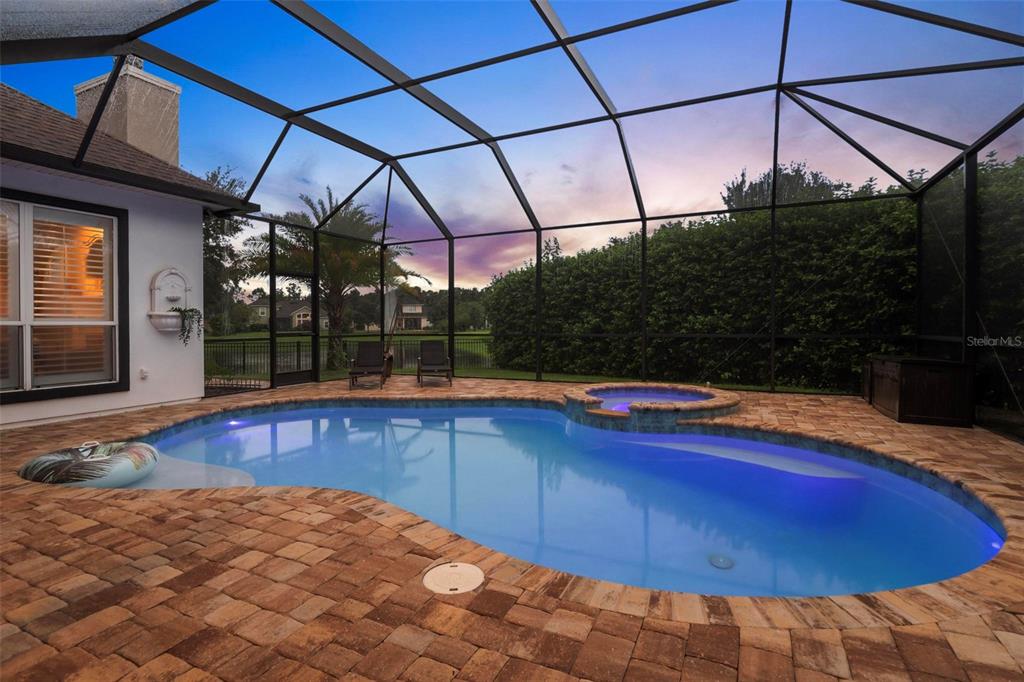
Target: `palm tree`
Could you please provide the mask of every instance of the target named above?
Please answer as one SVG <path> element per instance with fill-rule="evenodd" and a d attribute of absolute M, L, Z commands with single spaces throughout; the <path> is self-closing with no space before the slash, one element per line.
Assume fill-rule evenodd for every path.
<path fill-rule="evenodd" d="M 326 316 L 330 333 L 344 330 L 346 307 L 352 294 L 360 290 L 372 290 L 380 295 L 380 242 L 384 221 L 362 204 L 349 203 L 339 208 L 340 202 L 328 185 L 325 197 L 316 199 L 303 193 L 298 196 L 308 211 L 291 211 L 279 217 L 283 222 L 314 227 L 330 217 L 321 229 L 319 256 L 320 263 L 319 294 L 321 316 Z M 314 234 L 309 230 L 279 226 L 276 230 L 277 267 L 279 271 L 312 273 L 312 241 Z M 269 272 L 269 234 L 249 237 L 245 243 L 243 256 L 250 277 L 268 276 Z M 395 286 L 417 274 L 402 267 L 395 258 L 412 254 L 408 246 L 389 246 L 384 252 L 384 288 Z M 342 337 L 329 333 L 326 369 L 337 370 L 344 366 Z"/>

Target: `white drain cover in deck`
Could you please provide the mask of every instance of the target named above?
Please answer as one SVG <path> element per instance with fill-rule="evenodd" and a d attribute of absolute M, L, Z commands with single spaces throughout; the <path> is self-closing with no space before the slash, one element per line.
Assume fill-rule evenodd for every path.
<path fill-rule="evenodd" d="M 430 569 L 424 574 L 423 581 L 424 586 L 435 593 L 446 594 L 457 594 L 471 591 L 481 585 L 484 579 L 484 572 L 478 567 L 471 564 L 456 562 L 448 562 Z"/>

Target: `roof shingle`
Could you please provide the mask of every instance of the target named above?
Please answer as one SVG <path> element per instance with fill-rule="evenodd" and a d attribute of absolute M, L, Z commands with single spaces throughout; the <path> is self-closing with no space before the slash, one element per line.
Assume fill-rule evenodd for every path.
<path fill-rule="evenodd" d="M 86 160 L 77 168 L 73 162 L 86 129 L 84 123 L 44 104 L 5 84 L 0 83 L 0 153 L 3 157 L 57 169 L 199 200 L 209 205 L 255 211 L 259 207 L 222 192 L 208 182 L 105 133 L 97 131 L 90 145 Z"/>

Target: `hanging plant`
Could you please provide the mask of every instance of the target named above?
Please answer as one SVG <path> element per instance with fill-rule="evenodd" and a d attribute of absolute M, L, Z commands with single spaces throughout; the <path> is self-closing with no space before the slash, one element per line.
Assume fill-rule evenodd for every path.
<path fill-rule="evenodd" d="M 191 308 L 171 307 L 171 312 L 178 313 L 181 317 L 181 324 L 179 332 L 179 338 L 186 347 L 191 337 L 194 333 L 198 340 L 201 336 L 202 330 L 203 316 L 201 311 L 195 308 Z"/>

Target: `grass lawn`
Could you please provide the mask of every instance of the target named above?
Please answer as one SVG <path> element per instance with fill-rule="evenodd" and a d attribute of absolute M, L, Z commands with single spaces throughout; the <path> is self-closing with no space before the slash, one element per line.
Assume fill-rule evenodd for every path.
<path fill-rule="evenodd" d="M 511 379 L 534 380 L 536 376 L 534 371 L 503 369 L 490 369 L 460 368 L 456 367 L 456 377 L 473 378 Z M 603 376 L 599 375 L 581 375 L 557 373 L 543 373 L 543 381 L 592 383 L 609 382 L 638 381 L 638 379 L 632 378 Z"/>
<path fill-rule="evenodd" d="M 791 386 L 776 384 L 775 392 L 780 393 L 809 394 L 840 395 L 852 395 L 849 391 L 845 391 L 840 389 L 827 389 L 812 387 Z M 712 387 L 726 390 L 767 392 L 771 389 L 767 384 L 763 385 L 731 384 L 720 384 L 712 383 Z"/>
<path fill-rule="evenodd" d="M 251 332 L 240 332 L 232 335 L 220 336 L 209 335 L 203 336 L 204 340 L 215 341 L 231 340 L 254 339 L 269 339 L 269 332 L 265 331 L 253 331 Z"/>

